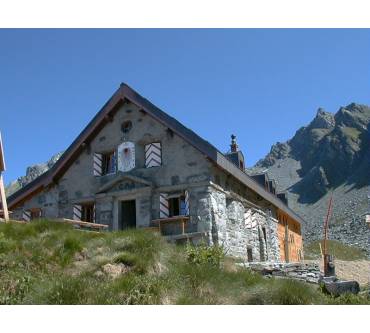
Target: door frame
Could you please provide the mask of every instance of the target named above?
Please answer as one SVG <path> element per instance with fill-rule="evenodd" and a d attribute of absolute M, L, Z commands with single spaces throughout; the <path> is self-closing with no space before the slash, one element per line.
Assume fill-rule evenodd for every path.
<path fill-rule="evenodd" d="M 115 197 L 113 201 L 113 225 L 112 230 L 116 231 L 120 230 L 121 204 L 122 201 L 129 201 L 134 200 L 135 202 L 136 216 L 136 227 L 138 224 L 139 212 L 138 207 L 138 203 L 139 203 L 138 199 L 136 195 L 123 195 L 121 196 Z"/>
<path fill-rule="evenodd" d="M 119 208 L 118 215 L 118 230 L 127 230 L 122 228 L 121 227 L 123 221 L 122 206 L 123 202 L 128 202 L 126 201 L 134 202 L 135 206 L 135 230 L 137 227 L 138 216 L 137 203 L 137 199 L 135 198 L 131 199 L 129 199 L 119 200 L 118 210 Z"/>

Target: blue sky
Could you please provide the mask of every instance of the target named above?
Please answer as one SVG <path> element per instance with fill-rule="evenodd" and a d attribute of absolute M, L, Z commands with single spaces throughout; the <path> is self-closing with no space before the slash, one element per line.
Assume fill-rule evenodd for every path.
<path fill-rule="evenodd" d="M 288 140 L 299 127 L 306 125 L 315 115 L 318 108 L 322 107 L 331 112 L 336 112 L 339 107 L 354 102 L 370 104 L 370 30 L 339 29 L 335 30 L 305 29 L 183 30 L 179 29 L 149 30 L 144 29 L 98 30 L 14 30 L 0 29 L 0 127 L 3 137 L 7 168 L 4 175 L 6 183 L 24 174 L 27 166 L 48 160 L 54 153 L 65 150 L 122 82 L 127 83 L 155 104 L 209 141 L 222 151 L 228 151 L 231 132 L 236 134 L 249 167 L 267 153 L 274 142 Z"/>

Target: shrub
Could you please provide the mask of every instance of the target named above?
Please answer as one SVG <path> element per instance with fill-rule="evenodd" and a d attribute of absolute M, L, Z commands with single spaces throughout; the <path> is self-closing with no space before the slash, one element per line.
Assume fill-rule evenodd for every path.
<path fill-rule="evenodd" d="M 188 243 L 186 247 L 186 252 L 187 260 L 189 263 L 201 265 L 207 264 L 212 266 L 219 267 L 221 262 L 225 255 L 222 247 L 216 246 L 207 246 L 204 244 L 197 246 L 193 246 Z"/>

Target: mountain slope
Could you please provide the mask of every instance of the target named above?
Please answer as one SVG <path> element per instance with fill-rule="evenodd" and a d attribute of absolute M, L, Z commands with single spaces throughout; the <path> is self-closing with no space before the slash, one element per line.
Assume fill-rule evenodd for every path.
<path fill-rule="evenodd" d="M 273 145 L 270 152 L 247 172 L 252 173 L 266 172 L 278 182 L 278 191 L 288 191 L 289 205 L 301 215 L 307 222 L 303 227 L 305 239 L 310 241 L 322 238 L 322 227 L 330 196 L 333 194 L 334 206 L 330 228 L 330 237 L 352 245 L 357 245 L 369 251 L 369 230 L 364 221 L 364 214 L 369 211 L 368 196 L 370 188 L 370 107 L 353 103 L 345 107 L 341 107 L 336 114 L 329 113 L 320 108 L 315 117 L 308 126 L 300 128 L 292 138 L 286 142 Z"/>
<path fill-rule="evenodd" d="M 5 189 L 7 197 L 8 196 L 9 196 L 35 179 L 42 174 L 49 170 L 57 161 L 61 156 L 64 152 L 60 152 L 60 153 L 53 155 L 47 162 L 33 165 L 34 166 L 27 167 L 25 176 L 22 176 L 8 184 Z"/>

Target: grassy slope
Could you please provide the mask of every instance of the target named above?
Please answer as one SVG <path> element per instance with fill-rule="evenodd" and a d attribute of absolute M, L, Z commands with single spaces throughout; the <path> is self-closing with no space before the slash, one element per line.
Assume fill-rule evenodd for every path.
<path fill-rule="evenodd" d="M 357 296 L 334 299 L 321 293 L 319 287 L 289 280 L 267 279 L 245 270 L 237 270 L 231 259 L 226 258 L 220 268 L 204 264 L 192 264 L 187 261 L 185 248 L 165 243 L 161 237 L 148 231 L 135 230 L 122 232 L 96 233 L 78 231 L 67 225 L 40 221 L 25 225 L 13 223 L 0 225 L 0 304 L 316 304 L 339 303 L 365 303 L 370 301 L 366 298 Z M 102 267 L 108 263 L 116 265 L 122 263 L 129 267 L 130 271 L 114 279 L 101 271 Z"/>
<path fill-rule="evenodd" d="M 328 253 L 332 254 L 335 259 L 348 261 L 364 259 L 368 259 L 366 255 L 361 249 L 354 246 L 350 246 L 334 240 L 328 240 Z M 305 259 L 317 259 L 321 258 L 320 247 L 320 241 L 315 241 L 305 245 Z M 323 243 L 322 246 L 323 249 Z"/>

